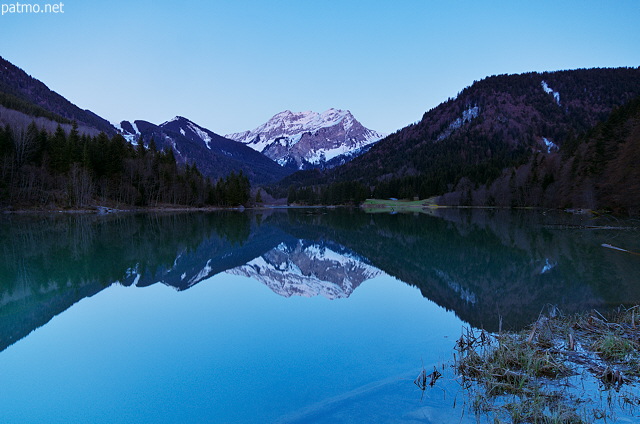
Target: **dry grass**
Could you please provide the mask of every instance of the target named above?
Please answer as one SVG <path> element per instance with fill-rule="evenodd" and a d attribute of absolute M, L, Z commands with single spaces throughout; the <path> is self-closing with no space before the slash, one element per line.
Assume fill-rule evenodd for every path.
<path fill-rule="evenodd" d="M 635 387 L 640 371 L 640 324 L 636 315 L 639 307 L 622 308 L 610 316 L 605 317 L 596 312 L 577 316 L 564 317 L 554 308 L 548 316 L 541 316 L 528 330 L 517 333 L 490 334 L 482 330 L 466 329 L 456 344 L 454 366 L 469 396 L 468 406 L 477 414 L 492 414 L 495 422 L 532 423 L 584 423 L 610 419 L 614 415 L 613 394 L 617 394 L 618 410 L 632 409 L 631 414 L 640 404 L 640 395 Z M 599 382 L 601 391 L 607 391 L 609 408 L 598 408 L 576 390 L 569 382 L 572 377 L 574 382 L 586 378 L 594 378 Z M 623 384 L 633 389 L 618 393 Z M 590 393 L 594 397 L 602 397 L 602 393 Z"/>

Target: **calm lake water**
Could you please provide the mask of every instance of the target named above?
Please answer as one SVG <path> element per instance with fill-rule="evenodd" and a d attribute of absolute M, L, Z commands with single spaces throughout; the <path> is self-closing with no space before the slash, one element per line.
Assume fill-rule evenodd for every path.
<path fill-rule="evenodd" d="M 273 210 L 269 211 L 91 216 L 5 216 L 0 218 L 0 423 L 107 423 L 402 422 L 476 422 L 462 411 L 457 382 L 449 379 L 423 394 L 412 382 L 424 365 L 427 371 L 451 359 L 453 345 L 464 325 L 495 330 L 522 328 L 534 321 L 545 305 L 556 305 L 566 313 L 640 303 L 640 256 L 601 247 L 605 243 L 640 253 L 640 238 L 636 230 L 588 229 L 586 225 L 628 226 L 628 222 L 551 213 L 492 210 L 437 210 L 437 216 L 369 214 L 348 210 Z"/>

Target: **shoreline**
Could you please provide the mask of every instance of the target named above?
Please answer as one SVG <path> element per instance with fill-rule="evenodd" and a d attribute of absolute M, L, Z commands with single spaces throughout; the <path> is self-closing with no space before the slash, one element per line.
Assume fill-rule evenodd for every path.
<path fill-rule="evenodd" d="M 438 205 L 432 199 L 420 200 L 374 199 L 368 199 L 360 205 L 307 205 L 279 203 L 232 207 L 214 206 L 196 207 L 192 206 L 170 205 L 143 207 L 94 205 L 86 208 L 58 208 L 36 207 L 20 207 L 6 206 L 0 209 L 0 215 L 28 215 L 51 214 L 94 214 L 103 215 L 107 214 L 163 212 L 177 213 L 182 212 L 204 212 L 227 211 L 262 210 L 285 209 L 321 209 L 356 208 L 370 214 L 384 213 L 388 214 L 405 213 L 418 213 L 433 214 L 435 210 L 442 209 L 498 210 L 507 210 L 556 211 L 574 215 L 597 216 L 604 212 L 589 209 L 577 208 L 514 207 L 498 206 Z"/>
<path fill-rule="evenodd" d="M 470 400 L 470 413 L 499 421 L 504 419 L 516 422 L 551 422 L 592 423 L 610 419 L 638 417 L 640 402 L 640 341 L 639 305 L 627 308 L 620 307 L 617 312 L 604 315 L 594 310 L 575 315 L 564 316 L 556 307 L 552 307 L 525 330 L 489 333 L 484 330 L 467 328 L 456 343 L 452 366 L 460 379 L 464 389 Z M 606 398 L 608 402 L 589 404 L 592 400 Z"/>
<path fill-rule="evenodd" d="M 0 209 L 0 215 L 29 215 L 52 214 L 95 214 L 99 215 L 116 214 L 133 214 L 137 213 L 162 212 L 176 213 L 181 212 L 206 212 L 229 211 L 262 210 L 287 209 L 333 209 L 347 206 L 341 205 L 315 205 L 311 206 L 299 205 L 266 204 L 258 206 L 254 205 L 250 206 L 222 207 L 218 206 L 196 207 L 171 205 L 167 206 L 141 207 L 124 207 L 94 206 L 87 208 L 53 208 L 49 209 L 45 208 L 10 208 Z"/>

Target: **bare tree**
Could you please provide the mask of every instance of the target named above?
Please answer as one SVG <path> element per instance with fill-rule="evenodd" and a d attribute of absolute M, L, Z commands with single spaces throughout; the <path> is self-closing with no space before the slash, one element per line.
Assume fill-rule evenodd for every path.
<path fill-rule="evenodd" d="M 93 185 L 88 171 L 77 163 L 74 163 L 69 172 L 69 180 L 72 206 L 81 207 L 88 205 L 92 199 L 93 191 Z"/>
<path fill-rule="evenodd" d="M 16 130 L 13 137 L 14 143 L 15 162 L 18 168 L 26 163 L 35 149 L 35 145 L 38 129 L 33 121 L 27 128 L 23 127 Z"/>

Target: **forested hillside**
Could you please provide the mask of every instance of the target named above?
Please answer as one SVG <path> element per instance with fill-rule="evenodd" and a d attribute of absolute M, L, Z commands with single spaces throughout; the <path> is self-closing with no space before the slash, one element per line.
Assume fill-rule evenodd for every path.
<path fill-rule="evenodd" d="M 59 94 L 52 91 L 42 82 L 30 76 L 21 69 L 4 59 L 0 56 L 0 105 L 8 108 L 22 112 L 34 117 L 44 117 L 59 123 L 70 123 L 74 121 L 104 132 L 110 136 L 115 134 L 116 130 L 109 122 L 90 111 L 81 109 Z"/>
<path fill-rule="evenodd" d="M 640 68 L 620 68 L 616 69 L 586 69 L 567 71 L 492 76 L 475 83 L 456 96 L 424 114 L 422 120 L 387 137 L 371 148 L 369 152 L 334 170 L 318 177 L 307 174 L 294 175 L 285 180 L 296 189 L 313 187 L 317 191 L 321 191 L 333 182 L 357 182 L 369 188 L 373 197 L 424 198 L 452 191 L 462 182 L 472 188 L 485 184 L 490 184 L 502 175 L 503 171 L 528 163 L 534 155 L 549 155 L 606 119 L 613 109 L 626 103 L 640 94 Z"/>
<path fill-rule="evenodd" d="M 98 204 L 116 206 L 128 205 L 147 206 L 172 205 L 202 206 L 209 205 L 232 206 L 245 204 L 249 197 L 249 182 L 245 175 L 233 173 L 216 181 L 204 177 L 195 165 L 178 166 L 171 149 L 158 151 L 153 140 L 146 149 L 141 143 L 135 148 L 118 134 L 110 137 L 103 133 L 94 137 L 79 134 L 76 123 L 68 134 L 59 126 L 53 134 L 32 124 L 25 128 L 13 128 L 8 125 L 0 129 L 0 207 L 48 207 L 85 208 Z"/>
<path fill-rule="evenodd" d="M 478 186 L 467 179 L 462 179 L 454 191 L 441 197 L 438 203 L 447 204 L 514 206 L 566 207 L 611 210 L 621 214 L 640 215 L 640 135 L 640 95 L 626 104 L 614 110 L 606 121 L 599 124 L 589 131 L 577 137 L 569 137 L 557 153 L 546 154 L 540 153 L 534 155 L 529 162 L 517 168 L 505 170 L 501 176 L 491 184 Z"/>

